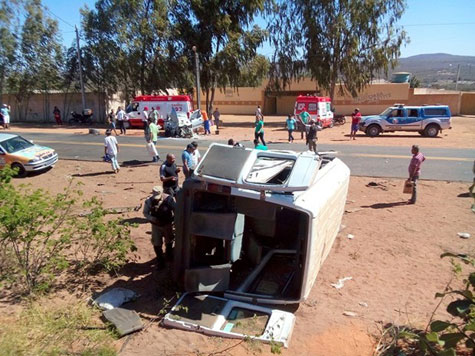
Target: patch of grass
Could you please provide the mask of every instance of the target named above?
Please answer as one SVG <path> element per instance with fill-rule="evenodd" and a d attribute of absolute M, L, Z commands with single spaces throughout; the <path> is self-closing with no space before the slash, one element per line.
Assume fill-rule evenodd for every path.
<path fill-rule="evenodd" d="M 116 336 L 99 320 L 100 312 L 89 307 L 84 303 L 59 305 L 45 301 L 44 305 L 40 301 L 32 303 L 26 308 L 21 313 L 14 321 L 3 323 L 0 329 L 0 350 L 2 355 L 54 355 L 109 356 L 117 355 L 113 346 Z"/>

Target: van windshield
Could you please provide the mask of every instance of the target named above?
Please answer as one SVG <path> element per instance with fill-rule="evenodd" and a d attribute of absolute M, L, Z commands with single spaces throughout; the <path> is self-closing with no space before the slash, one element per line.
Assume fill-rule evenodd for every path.
<path fill-rule="evenodd" d="M 392 108 L 388 108 L 386 109 L 379 115 L 384 116 L 388 116 L 391 112 L 393 110 Z"/>

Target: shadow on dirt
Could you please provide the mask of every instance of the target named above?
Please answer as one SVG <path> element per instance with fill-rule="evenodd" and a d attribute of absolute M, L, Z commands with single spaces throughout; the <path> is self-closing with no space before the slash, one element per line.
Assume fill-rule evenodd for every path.
<path fill-rule="evenodd" d="M 389 208 L 399 206 L 403 206 L 408 205 L 408 202 L 406 201 L 402 201 L 400 202 L 382 203 L 378 203 L 370 205 L 362 206 L 361 207 L 361 208 L 365 208 L 380 209 Z"/>
<path fill-rule="evenodd" d="M 114 174 L 114 172 L 112 171 L 105 171 L 103 172 L 95 172 L 80 174 L 78 173 L 70 175 L 73 177 L 93 177 L 97 176 L 106 175 Z"/>

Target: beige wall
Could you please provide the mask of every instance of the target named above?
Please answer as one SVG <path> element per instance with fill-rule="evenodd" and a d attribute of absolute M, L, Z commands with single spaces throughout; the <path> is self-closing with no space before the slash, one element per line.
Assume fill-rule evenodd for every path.
<path fill-rule="evenodd" d="M 75 111 L 79 113 L 82 111 L 82 99 L 80 93 L 51 93 L 47 94 L 33 94 L 28 101 L 18 103 L 13 95 L 2 95 L 2 103 L 8 103 L 11 107 L 11 116 L 12 122 L 19 121 L 25 121 L 39 123 L 54 123 L 53 109 L 56 105 L 60 110 L 63 121 L 67 121 L 70 117 L 70 112 Z M 91 108 L 94 114 L 93 119 L 97 122 L 104 122 L 106 106 L 103 93 L 86 93 L 85 99 L 87 108 Z"/>
<path fill-rule="evenodd" d="M 414 89 L 410 89 L 409 93 L 409 97 L 408 104 L 413 105 L 422 105 L 426 104 L 431 105 L 438 104 L 449 105 L 452 115 L 458 115 L 460 112 L 461 96 L 460 92 L 450 92 L 444 93 L 443 91 L 439 91 L 435 93 L 423 94 L 418 94 L 417 89 L 414 94 Z"/>
<path fill-rule="evenodd" d="M 243 87 L 236 90 L 229 88 L 224 91 L 218 90 L 215 93 L 214 102 L 213 106 L 219 108 L 219 111 L 223 114 L 254 114 L 256 109 L 257 105 L 261 105 L 262 108 L 264 104 L 264 87 L 262 86 L 257 88 Z M 201 95 L 201 104 L 203 108 L 206 103 L 204 94 Z"/>
<path fill-rule="evenodd" d="M 475 115 L 475 93 L 473 92 L 463 92 L 461 95 L 461 104 L 460 113 L 464 115 Z"/>

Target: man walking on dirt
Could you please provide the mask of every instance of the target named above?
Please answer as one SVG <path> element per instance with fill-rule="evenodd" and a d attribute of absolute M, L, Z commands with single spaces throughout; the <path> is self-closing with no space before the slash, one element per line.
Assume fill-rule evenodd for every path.
<path fill-rule="evenodd" d="M 286 121 L 286 125 L 288 132 L 288 141 L 289 143 L 293 143 L 294 139 L 293 134 L 292 134 L 295 129 L 296 124 L 296 120 L 290 115 L 288 115 L 288 117 Z"/>
<path fill-rule="evenodd" d="M 353 136 L 353 140 L 357 139 L 355 137 L 355 136 L 359 128 L 359 124 L 361 120 L 361 114 L 358 108 L 357 107 L 354 111 L 354 112 L 352 115 L 352 119 L 350 135 L 350 141 Z"/>
<path fill-rule="evenodd" d="M 104 149 L 104 153 L 110 157 L 113 171 L 117 174 L 119 172 L 120 168 L 119 163 L 118 165 L 117 157 L 119 150 L 119 146 L 117 140 L 114 136 L 111 136 L 111 130 L 107 128 L 106 132 L 105 145 Z"/>
<path fill-rule="evenodd" d="M 174 198 L 171 196 L 163 193 L 163 188 L 159 186 L 155 186 L 152 191 L 152 195 L 145 200 L 143 214 L 151 224 L 152 236 L 151 240 L 157 259 L 157 269 L 161 269 L 165 267 L 165 262 L 163 252 L 163 242 L 165 242 L 165 254 L 167 259 L 171 260 L 173 256 L 173 252 L 172 248 L 174 237 L 173 230 L 174 212 L 176 204 Z"/>
<path fill-rule="evenodd" d="M 215 108 L 215 110 L 212 115 L 213 115 L 214 119 L 214 123 L 216 127 L 216 131 L 220 130 L 219 129 L 220 119 L 220 113 L 218 109 L 219 108 Z"/>
<path fill-rule="evenodd" d="M 409 176 L 409 180 L 413 182 L 413 189 L 411 198 L 408 202 L 408 204 L 415 204 L 417 197 L 417 182 L 419 178 L 420 174 L 421 164 L 426 160 L 423 154 L 419 152 L 419 145 L 413 145 L 411 151 L 413 155 L 408 168 Z"/>
<path fill-rule="evenodd" d="M 306 108 L 304 108 L 302 112 L 300 114 L 300 120 L 301 122 L 299 124 L 301 136 L 301 139 L 305 138 L 304 137 L 304 131 L 306 131 L 306 125 L 308 125 L 310 120 L 310 114 L 308 113 Z"/>
<path fill-rule="evenodd" d="M 120 107 L 118 107 L 117 114 L 116 113 L 117 120 L 119 125 L 120 133 L 126 135 L 126 123 L 127 119 L 125 111 Z"/>

